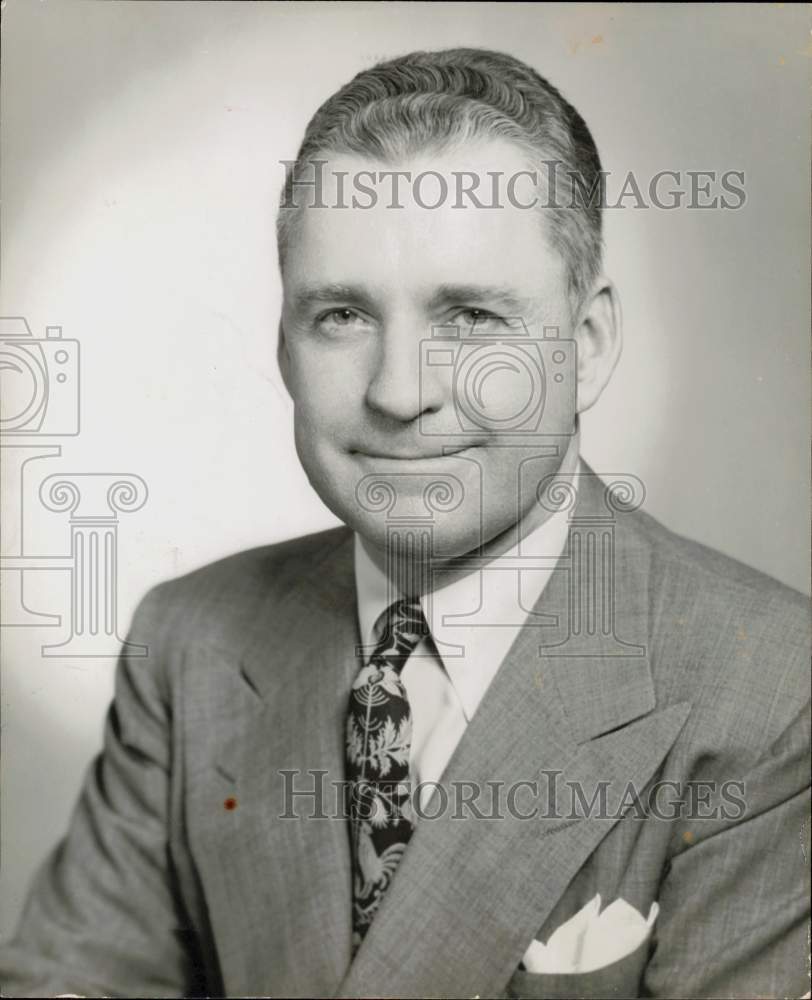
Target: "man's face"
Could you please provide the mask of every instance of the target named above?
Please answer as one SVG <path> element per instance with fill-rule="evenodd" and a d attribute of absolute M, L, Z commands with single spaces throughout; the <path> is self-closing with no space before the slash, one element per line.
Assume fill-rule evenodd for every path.
<path fill-rule="evenodd" d="M 538 511 L 537 484 L 557 469 L 570 443 L 575 421 L 575 358 L 564 261 L 546 240 L 544 214 L 509 204 L 503 193 L 500 208 L 454 207 L 454 171 L 473 171 L 481 176 L 480 191 L 490 191 L 489 170 L 508 176 L 527 168 L 520 151 L 511 144 L 496 140 L 465 144 L 443 154 L 424 154 L 397 165 L 326 153 L 324 201 L 331 207 L 342 200 L 333 182 L 334 173 L 380 170 L 438 171 L 449 180 L 449 195 L 437 209 L 422 208 L 412 197 L 410 185 L 402 183 L 399 208 L 392 208 L 389 185 L 378 185 L 378 201 L 373 208 L 302 208 L 291 238 L 284 267 L 281 366 L 294 403 L 297 453 L 313 486 L 328 507 L 379 551 L 386 546 L 387 525 L 420 521 L 433 524 L 435 558 L 447 558 L 472 551 L 512 528 L 521 518 Z M 514 202 L 531 200 L 530 180 L 516 185 Z M 437 186 L 428 181 L 419 196 L 428 205 L 437 199 Z M 351 202 L 351 182 L 345 180 L 344 202 Z M 563 344 L 550 342 L 555 329 Z"/>

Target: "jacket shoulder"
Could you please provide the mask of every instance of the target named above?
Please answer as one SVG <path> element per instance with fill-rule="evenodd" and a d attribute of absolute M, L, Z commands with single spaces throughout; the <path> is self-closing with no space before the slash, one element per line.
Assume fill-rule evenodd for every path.
<path fill-rule="evenodd" d="M 649 599 L 651 658 L 659 700 L 666 702 L 686 700 L 694 704 L 693 723 L 706 734 L 715 733 L 719 743 L 760 752 L 773 743 L 789 727 L 794 726 L 810 695 L 810 613 L 808 597 L 768 575 L 708 547 L 670 532 L 651 516 L 637 512 L 634 529 L 650 552 Z"/>
<path fill-rule="evenodd" d="M 678 603 L 687 602 L 697 606 L 706 605 L 708 614 L 743 611 L 755 616 L 766 625 L 772 618 L 799 625 L 806 633 L 809 625 L 809 598 L 769 575 L 705 545 L 674 533 L 646 512 L 636 512 L 634 528 L 650 548 L 652 559 L 651 569 L 655 585 L 667 592 L 667 596 Z"/>
<path fill-rule="evenodd" d="M 255 623 L 257 614 L 277 597 L 281 601 L 295 583 L 317 572 L 320 564 L 345 549 L 352 554 L 352 532 L 344 526 L 234 553 L 179 576 L 156 584 L 146 594 L 138 607 L 133 625 L 134 632 L 149 631 L 154 639 L 163 634 L 217 638 L 226 633 L 233 635 Z"/>

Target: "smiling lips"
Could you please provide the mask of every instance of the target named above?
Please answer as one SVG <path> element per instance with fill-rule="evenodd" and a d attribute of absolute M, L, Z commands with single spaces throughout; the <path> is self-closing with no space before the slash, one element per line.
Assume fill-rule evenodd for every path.
<path fill-rule="evenodd" d="M 378 460 L 417 461 L 422 461 L 452 457 L 477 446 L 472 444 L 443 451 L 421 452 L 376 452 L 357 449 L 352 449 L 351 454 L 359 455 L 363 457 Z"/>

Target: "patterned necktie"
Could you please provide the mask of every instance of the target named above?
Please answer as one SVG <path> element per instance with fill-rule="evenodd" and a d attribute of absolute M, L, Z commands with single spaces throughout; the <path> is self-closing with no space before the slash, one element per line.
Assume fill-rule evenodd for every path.
<path fill-rule="evenodd" d="M 376 623 L 376 634 L 381 636 L 367 664 L 358 673 L 351 692 L 347 724 L 346 756 L 353 866 L 353 950 L 358 948 L 369 927 L 404 852 L 413 831 L 409 784 L 409 760 L 411 744 L 411 712 L 405 688 L 400 678 L 401 671 L 418 642 L 430 633 L 418 600 L 404 598 L 394 603 L 383 612 Z"/>

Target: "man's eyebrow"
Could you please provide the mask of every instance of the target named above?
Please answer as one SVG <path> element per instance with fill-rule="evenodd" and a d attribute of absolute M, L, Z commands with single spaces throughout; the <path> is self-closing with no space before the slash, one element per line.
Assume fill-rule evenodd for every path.
<path fill-rule="evenodd" d="M 450 305 L 478 306 L 498 308 L 517 317 L 522 317 L 531 310 L 531 300 L 521 296 L 507 285 L 442 284 L 433 290 L 428 302 L 430 308 L 435 309 Z M 327 283 L 316 285 L 304 285 L 292 294 L 292 303 L 295 309 L 303 309 L 316 304 L 334 304 L 339 302 L 362 306 L 369 306 L 372 296 L 363 286 L 340 283 Z"/>
<path fill-rule="evenodd" d="M 337 283 L 328 283 L 321 285 L 305 285 L 294 293 L 292 297 L 294 307 L 300 309 L 314 304 L 325 303 L 348 302 L 354 304 L 367 304 L 371 297 L 362 287 Z"/>
<path fill-rule="evenodd" d="M 452 304 L 457 305 L 466 305 L 499 306 L 502 310 L 510 312 L 517 317 L 523 316 L 530 310 L 530 300 L 517 294 L 514 290 L 507 286 L 497 286 L 454 284 L 444 284 L 437 288 L 431 298 L 431 305 L 435 307 Z"/>

